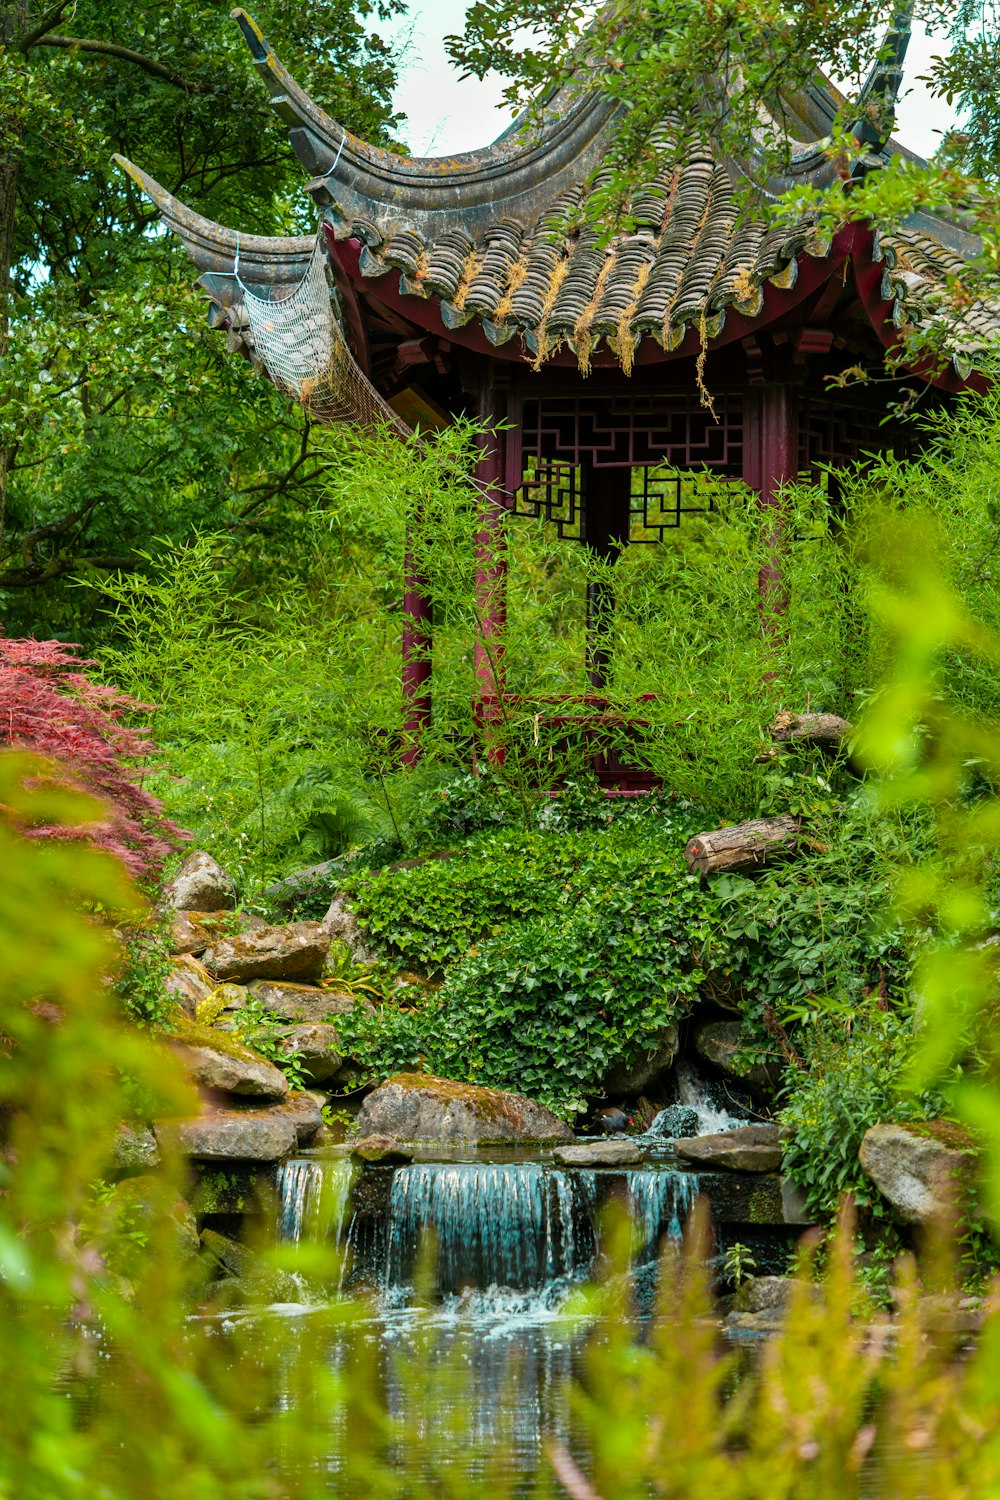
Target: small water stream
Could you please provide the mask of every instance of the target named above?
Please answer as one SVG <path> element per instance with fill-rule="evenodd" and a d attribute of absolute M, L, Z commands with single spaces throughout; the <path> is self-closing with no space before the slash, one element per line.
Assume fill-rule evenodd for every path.
<path fill-rule="evenodd" d="M 618 1201 L 631 1215 L 637 1231 L 629 1280 L 639 1317 L 651 1316 L 658 1254 L 665 1239 L 678 1240 L 694 1202 L 714 1179 L 679 1162 L 656 1123 L 638 1141 L 645 1157 L 640 1167 L 562 1166 L 546 1151 L 437 1148 L 409 1164 L 353 1166 L 345 1153 L 302 1155 L 283 1164 L 278 1176 L 278 1234 L 287 1243 L 298 1244 L 316 1237 L 344 1251 L 338 1283 L 329 1293 L 363 1293 L 371 1309 L 363 1333 L 376 1357 L 386 1402 L 407 1430 L 444 1430 L 458 1435 L 449 1456 L 459 1482 L 475 1472 L 477 1439 L 496 1439 L 518 1471 L 532 1472 L 547 1438 L 555 1437 L 578 1451 L 584 1435 L 577 1429 L 567 1391 L 589 1323 L 581 1314 L 567 1313 L 572 1292 L 599 1270 L 601 1216 L 608 1203 Z M 702 1130 L 730 1129 L 743 1121 L 691 1089 Z M 415 1382 L 408 1374 L 430 1335 L 435 1339 L 434 1368 L 442 1377 Z M 421 1274 L 431 1282 L 417 1298 L 414 1284 Z M 291 1317 L 296 1308 L 275 1309 L 275 1315 Z"/>

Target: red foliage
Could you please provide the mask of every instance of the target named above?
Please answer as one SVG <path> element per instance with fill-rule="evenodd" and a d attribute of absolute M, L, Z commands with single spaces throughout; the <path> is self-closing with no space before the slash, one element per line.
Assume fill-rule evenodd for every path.
<path fill-rule="evenodd" d="M 80 828 L 49 826 L 26 828 L 24 832 L 35 838 L 83 839 L 114 854 L 134 877 L 144 881 L 157 874 L 165 857 L 186 835 L 164 816 L 160 802 L 141 786 L 141 775 L 155 747 L 125 723 L 125 715 L 150 709 L 115 689 L 92 682 L 82 669 L 94 664 L 75 655 L 76 648 L 55 641 L 15 640 L 0 635 L 0 744 L 29 750 L 55 761 L 53 779 L 99 797 L 108 811 L 107 820 Z"/>

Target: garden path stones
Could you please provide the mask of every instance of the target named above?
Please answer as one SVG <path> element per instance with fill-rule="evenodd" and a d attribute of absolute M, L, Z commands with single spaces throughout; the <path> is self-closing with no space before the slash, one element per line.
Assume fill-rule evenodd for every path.
<path fill-rule="evenodd" d="M 723 1133 L 699 1136 L 675 1141 L 673 1150 L 682 1158 L 712 1168 L 720 1168 L 749 1173 L 767 1173 L 779 1171 L 781 1163 L 781 1143 L 779 1126 L 772 1124 L 754 1124 Z"/>
<path fill-rule="evenodd" d="M 235 909 L 236 895 L 232 880 L 212 856 L 203 851 L 197 851 L 188 856 L 172 880 L 165 885 L 161 894 L 161 901 L 164 906 L 176 909 L 209 912 Z"/>
<path fill-rule="evenodd" d="M 331 943 L 330 936 L 318 922 L 301 922 L 280 926 L 261 926 L 216 942 L 202 954 L 202 960 L 211 975 L 218 980 L 245 983 L 257 980 L 285 980 L 308 984 L 321 978 Z"/>
<path fill-rule="evenodd" d="M 446 1141 L 479 1144 L 524 1141 L 573 1141 L 571 1128 L 538 1103 L 519 1095 L 420 1074 L 398 1074 L 368 1095 L 360 1109 L 357 1123 L 359 1134 L 379 1134 L 406 1141 Z"/>

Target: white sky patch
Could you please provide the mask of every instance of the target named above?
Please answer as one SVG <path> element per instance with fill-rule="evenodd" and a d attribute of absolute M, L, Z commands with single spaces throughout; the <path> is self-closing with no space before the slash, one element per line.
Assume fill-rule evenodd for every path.
<path fill-rule="evenodd" d="M 491 143 L 510 124 L 511 116 L 502 103 L 502 83 L 496 78 L 460 80 L 459 72 L 449 63 L 443 40 L 446 34 L 462 31 L 466 7 L 464 0 L 412 0 L 409 17 L 400 34 L 410 36 L 407 52 L 394 104 L 408 116 L 401 134 L 415 155 L 443 156 L 473 150 Z M 907 53 L 905 91 L 898 110 L 897 139 L 919 155 L 930 156 L 938 148 L 942 133 L 954 123 L 955 115 L 943 101 L 934 99 L 917 75 L 927 72 L 932 55 L 946 51 L 947 38 L 929 37 L 923 28 L 916 28 Z"/>

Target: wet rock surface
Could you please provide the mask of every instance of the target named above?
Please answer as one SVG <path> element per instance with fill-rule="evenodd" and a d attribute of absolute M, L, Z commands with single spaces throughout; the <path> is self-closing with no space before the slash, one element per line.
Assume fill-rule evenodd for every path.
<path fill-rule="evenodd" d="M 665 1139 L 678 1139 L 696 1136 L 699 1132 L 700 1122 L 698 1111 L 690 1106 L 677 1104 L 668 1106 L 655 1117 L 656 1136 Z"/>
<path fill-rule="evenodd" d="M 388 1136 L 372 1135 L 361 1138 L 352 1144 L 352 1156 L 359 1161 L 367 1163 L 404 1164 L 413 1160 L 413 1152 L 403 1147 L 395 1140 Z"/>
<path fill-rule="evenodd" d="M 954 1214 L 964 1186 L 971 1177 L 975 1159 L 971 1141 L 960 1128 L 943 1121 L 906 1124 L 886 1123 L 877 1125 L 868 1130 L 861 1143 L 859 1158 L 862 1169 L 892 1206 L 898 1218 L 907 1224 L 926 1224 Z"/>
<path fill-rule="evenodd" d="M 553 1154 L 561 1164 L 569 1166 L 624 1166 L 638 1164 L 642 1159 L 642 1152 L 636 1144 L 627 1140 L 605 1140 L 607 1141 L 584 1142 L 557 1148 Z"/>
<path fill-rule="evenodd" d="M 744 1042 L 741 1021 L 713 1020 L 698 1026 L 693 1037 L 693 1048 L 698 1057 L 725 1073 L 757 1089 L 772 1089 L 778 1080 L 779 1070 L 762 1064 L 747 1064 L 739 1058 Z"/>
<path fill-rule="evenodd" d="M 734 1171 L 753 1173 L 775 1173 L 781 1168 L 781 1147 L 779 1126 L 771 1124 L 754 1124 L 719 1134 L 698 1136 L 677 1141 L 674 1150 L 685 1160 L 715 1168 L 721 1167 Z"/>
<path fill-rule="evenodd" d="M 215 979 L 246 983 L 256 980 L 288 980 L 309 984 L 320 980 L 330 947 L 330 937 L 318 922 L 303 922 L 279 926 L 261 926 L 215 943 L 203 953 L 203 963 Z"/>
<path fill-rule="evenodd" d="M 444 1141 L 487 1144 L 527 1141 L 574 1141 L 570 1127 L 537 1102 L 518 1095 L 420 1074 L 400 1074 L 388 1080 L 365 1099 L 358 1116 L 358 1133 L 390 1136 L 396 1140 Z"/>
<path fill-rule="evenodd" d="M 163 887 L 160 900 L 166 907 L 204 912 L 231 910 L 236 907 L 236 895 L 232 880 L 212 856 L 204 851 L 196 851 L 188 856 L 174 877 Z"/>

